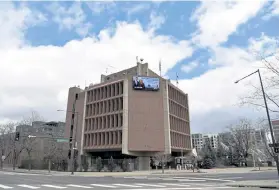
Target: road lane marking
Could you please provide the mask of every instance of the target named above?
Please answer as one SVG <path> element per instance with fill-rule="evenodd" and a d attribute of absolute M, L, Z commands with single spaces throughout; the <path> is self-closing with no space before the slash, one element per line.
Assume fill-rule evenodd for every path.
<path fill-rule="evenodd" d="M 183 183 L 183 184 L 191 186 L 191 185 L 200 186 L 209 187 L 213 187 L 214 185 L 207 184 L 199 183 L 200 184 L 196 183 Z"/>
<path fill-rule="evenodd" d="M 155 188 L 149 189 L 135 189 L 138 190 L 201 190 L 201 188 L 190 188 L 184 187 L 186 188 L 159 188 L 153 189 Z M 127 190 L 136 190 L 134 189 L 124 189 Z"/>
<path fill-rule="evenodd" d="M 148 177 L 146 176 L 127 176 L 123 178 L 132 179 L 146 179 Z"/>
<path fill-rule="evenodd" d="M 84 186 L 80 185 L 68 184 L 67 186 L 81 188 L 92 188 L 94 187 Z"/>
<path fill-rule="evenodd" d="M 41 186 L 47 187 L 59 189 L 64 189 L 68 187 L 59 186 L 51 185 L 45 184 L 47 185 L 43 185 Z"/>
<path fill-rule="evenodd" d="M 12 189 L 13 187 L 2 185 L 0 183 L 0 188 L 7 189 Z"/>
<path fill-rule="evenodd" d="M 18 186 L 27 188 L 32 189 L 39 189 L 41 187 L 32 186 L 23 184 L 21 185 L 16 185 Z"/>
<path fill-rule="evenodd" d="M 234 188 L 238 188 L 236 187 L 210 187 L 212 188 L 219 189 L 223 189 Z"/>
<path fill-rule="evenodd" d="M 212 178 L 200 178 L 190 177 L 186 177 L 189 179 L 204 180 L 208 180 L 209 182 L 209 180 L 213 181 L 217 181 L 230 182 L 234 182 L 236 181 L 226 179 Z M 176 177 L 174 178 L 178 178 L 180 177 Z"/>
<path fill-rule="evenodd" d="M 155 187 L 167 187 L 162 185 L 149 184 L 145 184 L 137 183 L 136 185 L 146 186 Z"/>
<path fill-rule="evenodd" d="M 94 184 L 90 184 L 90 185 L 100 187 L 114 188 L 118 188 L 117 187 L 110 185 Z"/>
<path fill-rule="evenodd" d="M 146 178 L 149 180 L 159 180 L 163 178 L 155 177 Z"/>
<path fill-rule="evenodd" d="M 193 182 L 203 182 L 207 180 L 202 180 L 188 179 L 177 179 L 177 181 L 181 181 L 181 182 L 185 181 L 188 182 L 186 181 Z"/>
<path fill-rule="evenodd" d="M 112 184 L 116 186 L 130 187 L 136 187 L 134 188 L 143 187 L 141 186 L 133 185 L 123 184 Z"/>
<path fill-rule="evenodd" d="M 168 183 L 160 183 L 158 184 L 163 185 L 176 186 L 185 187 L 186 186 L 187 187 L 191 185 L 182 184 Z"/>
<path fill-rule="evenodd" d="M 228 179 L 240 179 L 244 177 L 228 177 L 224 178 L 219 178 L 223 180 Z"/>

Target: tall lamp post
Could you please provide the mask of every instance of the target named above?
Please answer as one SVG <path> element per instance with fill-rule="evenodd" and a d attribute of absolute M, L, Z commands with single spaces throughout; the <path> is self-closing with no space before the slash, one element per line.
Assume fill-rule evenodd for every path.
<path fill-rule="evenodd" d="M 275 143 L 276 143 L 273 131 L 273 128 L 271 122 L 269 111 L 266 99 L 266 95 L 264 89 L 261 76 L 260 71 L 259 69 L 254 72 L 234 82 L 236 83 L 236 84 L 242 80 L 254 74 L 258 73 L 259 78 L 261 87 L 261 89 L 264 101 L 267 117 L 269 125 L 272 140 L 272 144 L 274 145 L 275 148 Z M 279 170 L 278 155 L 275 155 L 274 157 L 276 164 L 278 176 L 279 176 Z"/>
<path fill-rule="evenodd" d="M 77 142 L 76 140 L 77 136 L 78 120 L 78 118 L 79 112 L 75 112 L 68 110 L 56 110 L 59 111 L 74 113 L 77 115 L 77 119 L 76 126 L 74 124 L 74 120 L 73 118 L 72 125 L 75 126 L 75 132 L 73 142 L 71 153 L 73 149 L 73 154 L 71 154 L 71 173 L 73 176 L 74 172 L 74 170 L 75 158 L 76 160 L 75 155 L 75 151 L 77 148 L 77 144 L 76 146 Z"/>

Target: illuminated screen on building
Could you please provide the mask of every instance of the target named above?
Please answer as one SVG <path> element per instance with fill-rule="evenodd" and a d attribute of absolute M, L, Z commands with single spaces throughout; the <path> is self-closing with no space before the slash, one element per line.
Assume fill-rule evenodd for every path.
<path fill-rule="evenodd" d="M 155 91 L 159 90 L 159 78 L 149 77 L 143 77 L 137 76 L 133 76 L 133 88 L 137 90 L 144 90 Z"/>

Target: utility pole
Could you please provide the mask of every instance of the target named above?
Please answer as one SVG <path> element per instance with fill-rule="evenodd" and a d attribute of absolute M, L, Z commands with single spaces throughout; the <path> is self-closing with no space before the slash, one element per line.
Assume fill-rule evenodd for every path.
<path fill-rule="evenodd" d="M 73 146 L 73 152 L 72 159 L 73 157 L 72 162 L 72 173 L 71 173 L 73 176 L 74 172 L 74 171 L 76 159 L 77 154 L 76 156 L 77 144 L 77 140 L 76 142 L 77 135 L 78 121 L 78 114 L 76 114 L 77 119 L 76 123 L 75 132 L 74 138 L 73 141 L 74 139 Z"/>
<path fill-rule="evenodd" d="M 270 117 L 269 110 L 266 99 L 266 95 L 263 85 L 261 76 L 259 68 L 258 70 L 240 79 L 234 82 L 237 83 L 246 78 L 254 74 L 258 73 L 259 79 L 260 81 L 261 89 L 264 101 L 267 117 L 270 130 L 272 140 L 272 144 L 273 144 L 275 150 L 276 147 L 275 146 L 276 141 L 275 140 L 273 129 Z M 274 154 L 274 159 L 276 163 L 278 178 L 279 176 L 279 168 L 278 155 L 274 153 L 274 150 L 272 151 Z"/>

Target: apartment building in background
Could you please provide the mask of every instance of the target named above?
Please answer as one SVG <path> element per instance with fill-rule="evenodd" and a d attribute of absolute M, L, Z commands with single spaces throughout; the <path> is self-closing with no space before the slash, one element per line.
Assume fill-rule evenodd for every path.
<path fill-rule="evenodd" d="M 171 154 L 174 156 L 179 156 L 183 153 L 187 153 L 191 151 L 191 143 L 189 113 L 188 95 L 174 85 L 168 80 L 161 77 L 148 68 L 148 63 L 143 64 L 138 62 L 136 66 L 108 75 L 101 75 L 101 82 L 97 84 L 92 84 L 84 89 L 77 87 L 72 87 L 69 89 L 67 109 L 65 137 L 70 139 L 70 148 L 76 147 L 78 151 L 78 162 L 81 162 L 81 157 L 85 156 L 89 159 L 93 157 L 101 157 L 106 159 L 112 157 L 116 159 L 127 158 L 138 158 L 139 164 L 139 170 L 145 170 L 149 169 L 150 157 L 159 153 L 164 154 Z M 76 138 L 76 144 L 74 143 Z"/>
<path fill-rule="evenodd" d="M 216 149 L 218 146 L 218 134 L 205 134 L 195 133 L 197 134 L 192 134 L 192 142 L 193 148 L 195 148 L 197 150 L 201 150 L 205 145 L 209 145 L 213 148 Z"/>

